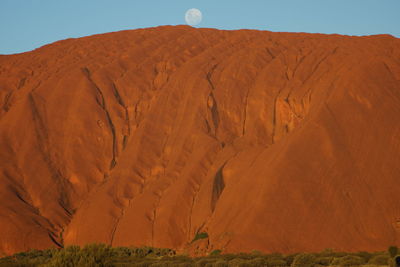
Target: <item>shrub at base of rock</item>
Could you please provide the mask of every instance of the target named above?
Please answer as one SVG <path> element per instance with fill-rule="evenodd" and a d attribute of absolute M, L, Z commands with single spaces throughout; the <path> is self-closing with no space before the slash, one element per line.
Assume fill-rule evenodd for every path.
<path fill-rule="evenodd" d="M 298 254 L 294 259 L 293 263 L 292 263 L 291 267 L 314 267 L 316 258 L 314 255 L 310 254 L 306 254 L 302 253 L 303 254 Z"/>

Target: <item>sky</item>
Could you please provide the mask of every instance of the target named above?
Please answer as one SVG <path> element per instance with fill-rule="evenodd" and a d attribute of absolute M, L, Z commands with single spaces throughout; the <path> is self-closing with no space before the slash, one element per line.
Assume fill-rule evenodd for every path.
<path fill-rule="evenodd" d="M 80 37 L 100 33 L 165 25 L 178 25 L 185 24 L 185 12 L 191 8 L 198 8 L 203 13 L 203 21 L 195 27 L 201 28 L 234 29 L 253 29 L 284 32 L 334 33 L 352 35 L 390 34 L 400 38 L 400 0 L 139 0 L 0 0 L 0 54 L 8 54 L 19 53 L 32 50 L 46 44 L 59 40 Z"/>

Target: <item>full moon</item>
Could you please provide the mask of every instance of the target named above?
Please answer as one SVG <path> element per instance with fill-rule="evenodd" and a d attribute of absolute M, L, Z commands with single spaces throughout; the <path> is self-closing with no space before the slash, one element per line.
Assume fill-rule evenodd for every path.
<path fill-rule="evenodd" d="M 192 26 L 196 25 L 200 23 L 202 19 L 202 15 L 201 11 L 195 8 L 188 9 L 185 15 L 185 20 L 187 24 Z"/>

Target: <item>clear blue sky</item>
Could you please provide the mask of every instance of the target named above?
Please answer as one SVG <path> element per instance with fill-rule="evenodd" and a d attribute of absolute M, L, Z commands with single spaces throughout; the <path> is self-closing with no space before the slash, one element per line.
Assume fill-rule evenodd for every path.
<path fill-rule="evenodd" d="M 203 14 L 203 22 L 197 26 L 222 29 L 258 29 L 274 31 L 334 33 L 353 35 L 367 35 L 388 33 L 400 38 L 400 0 L 196 0 L 63 0 L 0 0 L 0 54 L 8 54 L 28 51 L 54 41 L 74 37 L 79 37 L 99 33 L 163 25 L 172 25 L 185 24 L 184 15 L 186 10 L 193 7 L 200 9 Z"/>

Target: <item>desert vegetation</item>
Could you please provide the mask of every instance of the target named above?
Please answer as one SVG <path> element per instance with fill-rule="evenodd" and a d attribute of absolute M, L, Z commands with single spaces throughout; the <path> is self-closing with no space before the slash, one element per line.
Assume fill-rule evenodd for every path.
<path fill-rule="evenodd" d="M 192 241 L 192 243 L 196 241 L 201 239 L 205 239 L 208 238 L 208 233 L 206 232 L 201 232 L 197 233 Z"/>
<path fill-rule="evenodd" d="M 191 266 L 198 267 L 254 267 L 258 266 L 277 267 L 293 267 L 336 266 L 340 267 L 355 266 L 366 266 L 370 267 L 379 266 L 387 266 L 396 267 L 400 260 L 397 247 L 390 247 L 387 251 L 379 252 L 359 252 L 355 253 L 337 252 L 328 249 L 318 253 L 302 253 L 286 255 L 276 253 L 272 254 L 265 254 L 258 251 L 254 251 L 250 253 L 226 254 L 219 250 L 211 251 L 208 256 L 196 257 L 190 257 L 184 254 L 177 254 L 174 250 L 162 248 L 143 247 L 139 248 L 129 247 L 112 247 L 102 244 L 91 244 L 83 247 L 75 246 L 70 246 L 60 249 L 34 250 L 18 253 L 11 256 L 4 257 L 0 259 L 0 267 L 32 266 L 51 267 L 72 267 L 76 266 L 89 267 L 103 267 L 114 266 L 118 267 L 127 266 L 147 267 L 170 266 L 187 267 Z"/>

